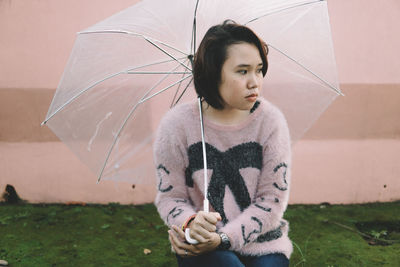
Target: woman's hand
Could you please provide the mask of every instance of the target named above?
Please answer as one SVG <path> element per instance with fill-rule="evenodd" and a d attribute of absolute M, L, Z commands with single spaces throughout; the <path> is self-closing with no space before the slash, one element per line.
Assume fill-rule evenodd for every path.
<path fill-rule="evenodd" d="M 182 257 L 188 257 L 195 256 L 215 250 L 219 245 L 221 241 L 220 236 L 215 232 L 209 233 L 209 238 L 203 238 L 205 242 L 200 242 L 199 244 L 193 245 L 188 244 L 185 240 L 185 233 L 177 226 L 173 225 L 171 230 L 168 231 L 169 235 L 169 239 L 172 246 L 175 252 Z"/>
<path fill-rule="evenodd" d="M 216 226 L 217 222 L 221 220 L 221 217 L 219 213 L 215 212 L 207 212 L 201 211 L 199 212 L 198 212 L 195 218 L 188 226 L 189 229 L 190 227 L 190 237 L 194 239 L 195 239 L 201 243 L 204 243 L 209 242 L 207 241 L 211 239 L 211 234 L 216 232 Z"/>

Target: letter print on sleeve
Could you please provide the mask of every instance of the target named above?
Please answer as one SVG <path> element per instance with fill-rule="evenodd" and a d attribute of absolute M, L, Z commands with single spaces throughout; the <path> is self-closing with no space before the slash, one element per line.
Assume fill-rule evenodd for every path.
<path fill-rule="evenodd" d="M 262 206 L 258 204 L 254 204 L 255 206 L 267 212 L 271 212 L 271 208 L 267 208 Z"/>
<path fill-rule="evenodd" d="M 266 242 L 278 239 L 279 238 L 283 235 L 282 234 L 281 226 L 282 228 L 285 224 L 285 222 L 281 221 L 280 226 L 277 228 L 264 234 L 259 236 L 256 241 L 257 242 L 259 243 Z"/>
<path fill-rule="evenodd" d="M 183 209 L 176 207 L 174 207 L 169 213 L 167 217 L 167 223 L 169 223 L 170 216 L 172 216 L 172 218 L 174 218 L 181 214 L 183 211 Z"/>
<path fill-rule="evenodd" d="M 157 173 L 160 180 L 160 182 L 158 186 L 158 189 L 159 191 L 164 193 L 169 191 L 173 189 L 173 187 L 174 186 L 170 185 L 166 188 L 163 189 L 162 186 L 162 176 L 161 171 L 165 172 L 168 176 L 170 172 L 168 171 L 166 167 L 161 164 L 157 167 Z"/>
<path fill-rule="evenodd" d="M 250 242 L 250 238 L 252 234 L 256 234 L 261 233 L 262 229 L 262 223 L 259 219 L 255 217 L 251 217 L 252 220 L 258 223 L 258 229 L 255 229 L 252 231 L 246 236 L 245 229 L 245 225 L 242 224 L 241 229 L 242 227 L 242 234 L 244 242 L 244 246 L 245 245 Z"/>
<path fill-rule="evenodd" d="M 288 189 L 287 186 L 288 185 L 286 180 L 287 168 L 287 164 L 283 162 L 282 162 L 273 169 L 275 170 L 273 170 L 275 174 L 277 173 L 281 173 L 284 185 L 285 186 L 280 186 L 276 183 L 273 184 L 278 190 L 285 191 Z"/>

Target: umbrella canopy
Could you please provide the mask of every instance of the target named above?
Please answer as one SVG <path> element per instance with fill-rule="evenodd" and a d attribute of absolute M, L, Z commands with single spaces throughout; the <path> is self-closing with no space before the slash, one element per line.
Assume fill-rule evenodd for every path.
<path fill-rule="evenodd" d="M 298 140 L 328 106 L 340 93 L 337 76 L 326 1 L 282 0 L 237 0 L 233 1 L 195 0 L 145 0 L 108 18 L 83 31 L 78 33 L 71 55 L 44 122 L 74 153 L 102 179 L 128 180 L 137 183 L 154 182 L 151 142 L 159 121 L 168 109 L 180 101 L 188 101 L 196 98 L 192 83 L 191 63 L 197 47 L 208 28 L 229 19 L 253 29 L 269 46 L 269 66 L 262 92 L 263 96 L 281 109 L 288 121 L 292 142 Z"/>

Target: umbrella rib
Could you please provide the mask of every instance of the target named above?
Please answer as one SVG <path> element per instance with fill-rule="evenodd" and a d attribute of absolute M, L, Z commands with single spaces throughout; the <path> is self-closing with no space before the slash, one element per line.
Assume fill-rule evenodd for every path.
<path fill-rule="evenodd" d="M 321 81 L 338 94 L 344 96 L 344 94 L 338 89 L 332 85 L 322 78 L 305 66 L 291 57 L 286 53 L 279 49 L 269 44 L 267 45 L 280 53 L 285 56 L 296 64 L 303 68 L 304 69 L 315 77 Z"/>
<path fill-rule="evenodd" d="M 101 171 L 99 175 L 97 183 L 98 182 L 99 182 L 106 166 L 110 156 L 118 139 L 119 136 L 123 129 L 124 129 L 127 122 L 133 114 L 134 112 L 139 106 L 141 104 L 155 96 L 163 92 L 177 84 L 181 82 L 191 76 L 192 75 L 188 75 L 190 76 L 185 77 L 170 85 L 156 93 L 148 97 L 145 97 L 148 93 L 150 91 L 161 82 L 161 81 L 156 85 L 151 88 L 142 98 L 138 103 L 137 102 L 128 115 L 125 119 L 122 125 L 118 131 L 108 152 Z M 167 76 L 163 78 L 165 79 Z"/>
<path fill-rule="evenodd" d="M 143 103 L 148 100 L 155 96 L 156 96 L 161 93 L 165 91 L 179 83 L 187 79 L 188 78 L 192 77 L 192 74 L 191 74 L 187 76 L 168 86 L 155 93 L 152 95 L 141 100 L 140 103 Z"/>
<path fill-rule="evenodd" d="M 53 116 L 62 110 L 68 105 L 74 101 L 81 96 L 81 95 L 95 86 L 107 80 L 119 75 L 124 74 L 132 70 L 142 68 L 159 64 L 168 63 L 166 62 L 177 61 L 173 59 L 169 59 L 164 61 L 156 62 L 132 68 L 119 72 L 110 75 L 92 84 L 74 96 L 65 103 L 50 115 L 46 120 L 41 123 L 42 126 L 48 122 Z M 186 57 L 182 58 L 178 58 L 181 60 L 185 58 Z"/>
<path fill-rule="evenodd" d="M 103 166 L 100 173 L 98 177 L 98 181 L 96 182 L 99 182 L 101 178 L 104 171 L 106 165 L 113 149 L 117 141 L 118 137 L 120 134 L 120 133 L 125 126 L 125 125 L 134 112 L 141 103 L 140 101 L 144 98 L 155 88 L 160 84 L 167 78 L 168 78 L 169 74 L 167 75 L 166 75 L 155 84 L 143 95 L 141 100 L 137 103 L 135 105 L 131 111 L 130 112 L 115 136 L 116 136 L 112 143 L 103 165 Z M 174 71 L 181 65 L 178 65 L 171 70 Z"/>
<path fill-rule="evenodd" d="M 182 92 L 179 97 L 176 101 L 171 107 L 176 105 L 180 100 L 183 96 L 188 88 L 192 82 L 193 80 L 193 76 L 190 81 L 188 83 L 185 88 Z"/>
<path fill-rule="evenodd" d="M 126 72 L 129 74 L 191 74 L 191 72 L 141 72 L 131 71 Z"/>
<path fill-rule="evenodd" d="M 148 37 L 142 34 L 137 33 L 128 31 L 118 30 L 102 30 L 100 31 L 88 31 L 78 32 L 78 34 L 86 34 L 105 33 L 120 33 L 124 34 L 133 35 L 141 37 L 146 40 L 150 37 Z M 183 55 L 187 56 L 189 55 L 185 52 L 181 50 L 166 43 L 156 39 L 151 39 L 154 41 L 159 43 L 176 51 L 183 54 Z"/>
<path fill-rule="evenodd" d="M 148 96 L 152 91 L 155 88 L 160 84 L 166 79 L 168 78 L 170 74 L 168 74 L 163 77 L 157 82 L 145 93 L 140 101 L 144 98 Z M 180 65 L 177 65 L 177 66 L 173 68 L 171 72 L 175 71 Z"/>
<path fill-rule="evenodd" d="M 190 71 L 192 71 L 191 69 L 181 62 L 179 61 L 172 55 L 165 50 L 160 47 L 160 46 L 153 42 L 150 38 L 143 36 L 144 39 L 157 48 L 164 53 L 170 57 L 175 60 L 182 65 L 182 66 Z"/>
<path fill-rule="evenodd" d="M 127 71 L 129 71 L 142 68 L 156 65 L 175 61 L 178 61 L 174 59 L 167 59 L 169 60 L 165 60 L 157 62 L 147 64 L 128 69 Z M 178 58 L 178 60 L 182 60 L 186 59 L 186 57 L 182 57 Z"/>
<path fill-rule="evenodd" d="M 173 99 L 171 102 L 171 108 L 173 103 L 174 102 L 179 91 L 181 87 L 182 83 L 180 83 L 176 91 L 175 92 Z M 190 59 L 188 59 L 184 61 L 184 62 L 186 65 L 189 60 Z M 184 73 L 182 76 L 182 79 L 185 75 Z"/>
<path fill-rule="evenodd" d="M 143 142 L 139 145 L 137 145 L 131 150 L 123 156 L 120 160 L 120 162 L 124 162 L 132 156 L 135 155 L 135 154 L 149 143 L 153 137 L 153 134 L 151 134 L 146 138 L 145 138 Z M 112 174 L 110 175 L 108 175 L 102 178 L 102 180 L 113 180 L 113 178 Z"/>
<path fill-rule="evenodd" d="M 276 10 L 265 14 L 255 18 L 243 24 L 246 25 L 263 17 L 264 17 L 277 13 L 290 9 L 299 7 L 315 3 L 320 2 L 327 1 L 325 0 L 314 0 L 309 2 L 303 3 L 288 7 Z"/>

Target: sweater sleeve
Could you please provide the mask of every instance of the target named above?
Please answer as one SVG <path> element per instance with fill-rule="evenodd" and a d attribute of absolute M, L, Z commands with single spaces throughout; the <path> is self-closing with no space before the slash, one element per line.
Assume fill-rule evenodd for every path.
<path fill-rule="evenodd" d="M 226 225 L 219 229 L 220 232 L 224 232 L 229 236 L 231 243 L 231 250 L 238 250 L 250 243 L 255 242 L 263 242 L 278 239 L 281 235 L 280 228 L 287 223 L 283 218 L 284 211 L 286 210 L 289 194 L 291 151 L 289 131 L 284 116 L 278 111 L 274 128 L 263 145 L 263 165 L 254 201 L 237 217 L 233 220 L 229 221 Z"/>
<path fill-rule="evenodd" d="M 176 117 L 166 115 L 159 126 L 154 144 L 154 157 L 157 180 L 157 193 L 155 203 L 160 216 L 168 226 L 175 225 L 179 227 L 184 223 L 187 218 L 196 213 L 189 198 L 187 188 L 185 182 L 185 167 L 188 161 L 185 150 L 184 141 L 184 135 L 177 125 Z"/>

